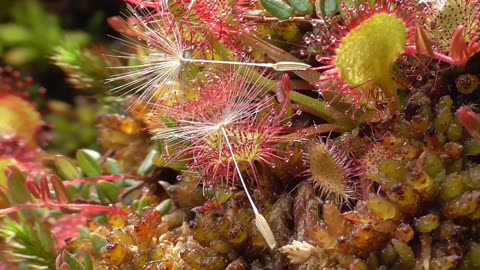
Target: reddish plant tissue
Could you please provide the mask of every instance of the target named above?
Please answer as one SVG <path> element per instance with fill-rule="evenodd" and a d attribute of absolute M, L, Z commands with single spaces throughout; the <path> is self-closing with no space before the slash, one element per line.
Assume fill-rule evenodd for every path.
<path fill-rule="evenodd" d="M 457 110 L 458 119 L 459 119 L 461 123 L 470 135 L 471 136 L 477 140 L 480 141 L 480 115 L 472 111 L 471 106 L 467 105 L 464 105 Z"/>
<path fill-rule="evenodd" d="M 479 0 L 361 0 L 357 1 L 267 0 L 126 0 L 126 15 L 107 19 L 110 26 L 123 35 L 116 44 L 108 43 L 104 51 L 115 49 L 112 62 L 104 60 L 110 57 L 88 49 L 77 51 L 62 43 L 56 52 L 56 65 L 67 64 L 69 77 L 109 83 L 90 87 L 94 95 L 76 108 L 54 111 L 44 120 L 35 104 L 42 91 L 36 91 L 34 81 L 9 68 L 0 70 L 0 251 L 0 270 L 5 264 L 38 269 L 201 269 L 210 270 L 233 269 L 479 269 L 480 169 L 479 159 L 480 111 L 472 105 L 479 99 L 480 4 Z M 37 142 L 43 121 L 52 121 L 50 115 L 78 109 L 81 114 L 93 107 L 89 127 L 97 126 L 96 139 L 100 149 L 79 149 L 75 143 L 76 156 L 63 156 Z M 64 135 L 68 143 L 81 139 L 83 132 L 75 120 L 47 131 Z M 47 231 L 35 235 L 41 226 Z"/>

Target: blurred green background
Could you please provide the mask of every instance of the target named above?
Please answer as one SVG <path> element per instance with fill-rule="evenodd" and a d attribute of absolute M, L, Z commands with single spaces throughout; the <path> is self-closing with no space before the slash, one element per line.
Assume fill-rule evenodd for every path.
<path fill-rule="evenodd" d="M 78 47 L 84 47 L 101 44 L 105 45 L 113 40 L 107 35 L 115 35 L 106 22 L 107 17 L 119 14 L 120 10 L 124 5 L 122 0 L 0 0 L 0 66 L 10 66 L 34 78 L 37 83 L 47 88 L 49 98 L 58 99 L 72 103 L 75 91 L 66 83 L 64 73 L 49 60 L 56 47 L 67 42 L 75 43 Z"/>

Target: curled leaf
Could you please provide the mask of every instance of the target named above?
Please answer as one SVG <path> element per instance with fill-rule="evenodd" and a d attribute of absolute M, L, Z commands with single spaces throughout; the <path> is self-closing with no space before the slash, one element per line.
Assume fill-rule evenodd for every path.
<path fill-rule="evenodd" d="M 62 181 L 59 177 L 55 175 L 51 175 L 50 178 L 50 182 L 51 182 L 56 195 L 56 197 L 59 203 L 61 204 L 65 204 L 69 202 L 69 199 L 67 191 Z"/>
<path fill-rule="evenodd" d="M 429 55 L 427 56 L 433 57 L 433 53 L 431 40 L 430 40 L 422 27 L 418 24 L 417 23 L 415 30 L 415 39 L 417 52 L 420 54 Z"/>

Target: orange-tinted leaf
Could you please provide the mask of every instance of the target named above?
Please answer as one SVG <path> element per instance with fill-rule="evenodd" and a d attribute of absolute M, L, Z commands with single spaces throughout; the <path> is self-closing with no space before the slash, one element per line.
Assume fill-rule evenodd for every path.
<path fill-rule="evenodd" d="M 464 37 L 464 31 L 465 27 L 463 25 L 459 25 L 456 29 L 454 34 L 452 38 L 453 39 L 450 50 L 449 55 L 459 66 L 463 66 L 468 60 L 467 50 L 467 46 L 466 41 Z"/>
<path fill-rule="evenodd" d="M 434 55 L 433 53 L 431 41 L 426 34 L 422 27 L 418 24 L 416 24 L 415 35 L 416 48 L 418 53 L 426 55 L 433 57 Z"/>
<path fill-rule="evenodd" d="M 55 175 L 51 175 L 50 178 L 50 182 L 51 182 L 56 195 L 57 199 L 60 204 L 64 204 L 69 202 L 69 199 L 67 191 L 62 181 L 59 177 Z"/>
<path fill-rule="evenodd" d="M 0 186 L 0 208 L 5 208 L 10 206 L 10 200 L 8 195 L 7 194 L 7 189 L 2 186 Z"/>

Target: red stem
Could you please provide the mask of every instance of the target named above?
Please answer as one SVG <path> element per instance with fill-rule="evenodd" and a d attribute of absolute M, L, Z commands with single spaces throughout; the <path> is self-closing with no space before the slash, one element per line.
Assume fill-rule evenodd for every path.
<path fill-rule="evenodd" d="M 448 56 L 434 51 L 433 54 L 433 58 L 451 65 L 456 66 L 457 64 L 455 60 Z M 410 45 L 405 47 L 405 53 L 412 55 L 417 54 L 417 50 L 415 46 L 414 45 Z"/>
<path fill-rule="evenodd" d="M 0 216 L 8 215 L 16 212 L 20 210 L 26 210 L 42 208 L 65 208 L 85 211 L 90 212 L 102 212 L 116 214 L 122 216 L 123 218 L 127 218 L 128 214 L 117 208 L 99 205 L 89 204 L 77 204 L 73 203 L 69 204 L 60 204 L 55 201 L 49 201 L 48 203 L 44 202 L 36 204 L 25 204 L 17 205 L 4 209 L 0 209 Z"/>
<path fill-rule="evenodd" d="M 130 179 L 139 181 L 143 180 L 132 176 L 112 175 L 108 175 L 110 176 L 89 177 L 76 179 L 71 180 L 63 181 L 64 186 L 71 186 L 73 185 L 99 181 L 101 180 L 106 181 L 112 181 L 110 182 Z"/>

